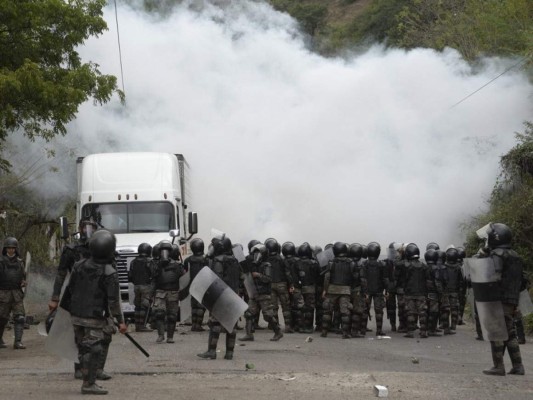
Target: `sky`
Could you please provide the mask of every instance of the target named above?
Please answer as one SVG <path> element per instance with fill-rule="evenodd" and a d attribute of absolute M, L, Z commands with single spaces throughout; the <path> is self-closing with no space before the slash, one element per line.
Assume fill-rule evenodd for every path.
<path fill-rule="evenodd" d="M 166 16 L 149 15 L 119 3 L 118 14 L 126 105 L 121 105 L 117 97 L 102 107 L 89 102 L 81 106 L 77 119 L 68 126 L 68 135 L 47 145 L 56 149 L 56 162 L 61 172 L 45 176 L 40 182 L 43 191 L 75 195 L 75 156 L 112 151 L 158 151 L 183 154 L 192 168 L 193 198 L 188 210 L 198 212 L 201 237 L 208 241 L 212 227 L 227 233 L 234 242 L 247 243 L 250 239 L 304 242 L 320 245 L 337 241 L 365 243 L 378 240 L 383 248 L 393 241 L 418 243 L 420 247 L 433 240 L 442 246 L 462 244 L 464 237 L 459 224 L 483 210 L 499 172 L 499 158 L 515 144 L 514 132 L 523 131 L 523 121 L 533 119 L 532 86 L 520 71 L 512 70 L 458 105 L 452 107 L 517 61 L 490 57 L 472 69 L 452 48 L 444 51 L 387 49 L 379 44 L 343 57 L 325 58 L 310 51 L 294 20 L 261 2 L 236 1 L 195 7 L 179 6 Z M 99 38 L 92 38 L 79 50 L 82 58 L 97 63 L 102 73 L 117 75 L 121 84 L 115 10 L 111 6 L 104 11 L 109 30 Z"/>

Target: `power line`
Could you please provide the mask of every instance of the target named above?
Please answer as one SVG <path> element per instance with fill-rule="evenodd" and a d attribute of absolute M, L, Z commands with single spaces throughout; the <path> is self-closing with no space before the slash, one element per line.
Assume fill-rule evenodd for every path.
<path fill-rule="evenodd" d="M 119 52 L 120 67 L 121 73 L 122 90 L 125 96 L 124 76 L 123 71 L 121 48 L 119 29 L 118 17 L 117 4 L 116 0 L 114 0 L 115 10 L 116 23 L 117 31 L 118 46 Z"/>
<path fill-rule="evenodd" d="M 528 57 L 524 57 L 515 64 L 511 66 L 505 70 L 500 74 L 479 88 L 461 100 L 450 107 L 450 109 L 454 108 L 455 107 L 475 94 L 496 80 L 509 71 L 526 61 Z"/>

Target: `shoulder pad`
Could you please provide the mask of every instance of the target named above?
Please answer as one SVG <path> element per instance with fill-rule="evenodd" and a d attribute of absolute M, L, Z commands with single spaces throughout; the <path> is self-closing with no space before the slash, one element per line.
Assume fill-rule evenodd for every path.
<path fill-rule="evenodd" d="M 104 274 L 105 276 L 109 276 L 115 274 L 117 272 L 115 268 L 110 264 L 106 264 L 104 268 Z"/>
<path fill-rule="evenodd" d="M 504 257 L 506 255 L 507 251 L 506 249 L 501 248 L 497 248 L 492 251 L 492 254 L 494 254 L 500 257 Z"/>

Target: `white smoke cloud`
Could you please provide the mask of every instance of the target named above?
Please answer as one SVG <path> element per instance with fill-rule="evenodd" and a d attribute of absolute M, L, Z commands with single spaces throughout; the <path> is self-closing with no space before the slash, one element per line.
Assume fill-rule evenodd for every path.
<path fill-rule="evenodd" d="M 475 73 L 456 51 L 388 50 L 376 45 L 364 53 L 345 58 L 324 58 L 307 50 L 294 20 L 259 2 L 237 1 L 223 7 L 206 6 L 198 12 L 181 5 L 167 18 L 157 18 L 124 6 L 118 8 L 127 105 L 124 109 L 116 100 L 100 108 L 85 103 L 63 142 L 72 143 L 80 155 L 104 151 L 160 151 L 184 154 L 193 171 L 194 202 L 189 209 L 199 212 L 201 237 L 208 238 L 211 227 L 226 231 L 235 242 L 274 237 L 280 241 L 309 242 L 322 245 L 338 240 L 365 243 L 376 240 L 386 247 L 390 241 L 413 241 L 422 246 L 431 241 L 460 244 L 463 239 L 458 224 L 482 209 L 497 176 L 499 157 L 514 145 L 514 132 L 523 130 L 523 121 L 532 118 L 531 86 L 523 74 L 510 72 L 454 108 L 450 107 L 511 65 L 512 60 L 490 59 Z M 89 40 L 81 50 L 82 58 L 97 62 L 104 73 L 120 74 L 114 10 L 108 7 L 105 14 L 110 30 L 99 38 Z"/>

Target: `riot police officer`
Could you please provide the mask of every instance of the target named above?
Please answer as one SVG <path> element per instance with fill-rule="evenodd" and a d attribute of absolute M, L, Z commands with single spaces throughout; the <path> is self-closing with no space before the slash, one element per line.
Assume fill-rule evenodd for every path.
<path fill-rule="evenodd" d="M 305 242 L 299 246 L 297 254 L 298 254 L 298 258 L 295 264 L 295 268 L 298 281 L 299 291 L 302 297 L 303 303 L 301 310 L 301 318 L 299 324 L 301 333 L 313 333 L 313 323 L 315 307 L 316 291 L 316 284 L 319 278 L 319 270 L 320 268 L 317 261 L 313 258 L 312 249 L 309 243 Z"/>
<path fill-rule="evenodd" d="M 499 282 L 499 292 L 503 308 L 505 321 L 508 337 L 507 341 L 491 341 L 491 349 L 494 366 L 492 368 L 483 371 L 484 374 L 493 375 L 505 375 L 503 357 L 506 347 L 513 366 L 507 373 L 517 375 L 524 375 L 525 371 L 522 361 L 519 345 L 517 341 L 516 332 L 513 322 L 513 318 L 519 301 L 520 290 L 522 282 L 523 266 L 523 262 L 519 255 L 511 248 L 512 233 L 510 229 L 507 225 L 500 223 L 492 223 L 487 231 L 488 239 L 488 245 L 491 251 L 490 256 L 496 265 L 501 267 L 501 279 Z"/>
<path fill-rule="evenodd" d="M 151 300 L 151 288 L 152 272 L 153 270 L 151 257 L 152 247 L 147 243 L 141 243 L 138 247 L 138 256 L 131 261 L 128 273 L 128 281 L 134 285 L 135 327 L 137 332 L 150 332 L 153 330 L 146 327 L 145 322 L 146 316 L 150 308 Z"/>
<path fill-rule="evenodd" d="M 4 330 L 8 322 L 10 313 L 13 313 L 15 339 L 13 344 L 14 349 L 25 349 L 22 339 L 25 321 L 25 311 L 23 302 L 24 294 L 22 289 L 26 283 L 26 278 L 24 265 L 23 261 L 19 258 L 18 243 L 17 239 L 13 237 L 7 237 L 3 243 L 2 256 L 0 260 L 0 348 L 5 348 L 6 346 L 2 338 Z"/>
<path fill-rule="evenodd" d="M 427 304 L 426 302 L 428 291 L 432 284 L 428 267 L 419 260 L 420 251 L 417 245 L 413 243 L 409 243 L 405 249 L 405 257 L 406 255 L 404 285 L 407 316 L 407 332 L 403 337 L 413 338 L 417 319 L 419 320 L 420 326 L 419 338 L 427 338 Z"/>
<path fill-rule="evenodd" d="M 389 285 L 389 280 L 386 273 L 384 264 L 378 260 L 381 248 L 378 242 L 370 242 L 367 246 L 367 255 L 368 259 L 362 264 L 361 273 L 361 280 L 367 304 L 366 309 L 368 313 L 363 316 L 363 330 L 366 334 L 367 323 L 369 315 L 370 307 L 373 300 L 376 323 L 376 335 L 384 335 L 383 328 L 383 310 L 385 306 L 385 298 L 384 293 Z"/>
<path fill-rule="evenodd" d="M 324 278 L 324 289 L 323 293 L 324 301 L 323 305 L 324 311 L 321 337 L 327 337 L 328 331 L 332 320 L 332 316 L 335 304 L 338 303 L 341 317 L 341 326 L 343 338 L 350 338 L 350 327 L 351 311 L 353 307 L 350 301 L 352 283 L 357 279 L 355 264 L 348 256 L 348 248 L 345 242 L 336 242 L 333 246 L 333 251 L 335 258 L 329 262 Z"/>
<path fill-rule="evenodd" d="M 292 290 L 289 294 L 289 299 L 291 311 L 291 325 L 289 330 L 299 332 L 302 328 L 302 312 L 304 305 L 304 301 L 301 289 L 301 284 L 296 267 L 298 260 L 296 253 L 296 245 L 292 242 L 286 242 L 281 246 L 281 250 L 283 257 L 283 261 L 285 265 L 285 269 L 289 272 L 292 284 Z"/>
<path fill-rule="evenodd" d="M 439 300 L 443 291 L 443 286 L 439 266 L 437 265 L 438 257 L 438 252 L 433 249 L 429 249 L 424 253 L 424 258 L 429 269 L 430 278 L 433 283 L 428 290 L 428 298 L 427 302 L 428 314 L 428 336 L 441 336 L 437 331 L 437 327 L 439 316 Z"/>
<path fill-rule="evenodd" d="M 104 349 L 105 336 L 103 330 L 109 326 L 108 315 L 115 318 L 119 325 L 119 332 L 124 333 L 128 330 L 124 322 L 120 302 L 120 294 L 118 276 L 116 270 L 112 265 L 116 244 L 116 238 L 110 231 L 100 230 L 93 235 L 89 241 L 90 258 L 79 261 L 73 266 L 69 283 L 66 289 L 62 304 L 68 305 L 74 329 L 76 343 L 78 347 L 83 381 L 81 389 L 82 394 L 107 394 L 107 390 L 96 384 L 97 374 Z"/>
<path fill-rule="evenodd" d="M 248 304 L 249 307 L 244 314 L 246 319 L 246 335 L 240 338 L 241 341 L 253 341 L 254 337 L 252 329 L 254 319 L 258 314 L 261 309 L 263 317 L 270 327 L 274 332 L 274 336 L 269 340 L 278 342 L 283 336 L 276 314 L 274 315 L 271 299 L 271 283 L 272 279 L 271 264 L 267 261 L 268 257 L 268 251 L 265 245 L 261 244 L 257 244 L 252 248 L 251 252 L 253 260 L 250 270 L 257 294 L 254 298 L 250 298 Z"/>
<path fill-rule="evenodd" d="M 272 290 L 271 297 L 274 315 L 278 316 L 279 304 L 281 305 L 285 326 L 285 333 L 293 333 L 291 317 L 291 309 L 289 293 L 292 293 L 293 289 L 292 279 L 287 264 L 284 263 L 282 258 L 280 255 L 280 246 L 276 239 L 271 238 L 264 241 L 269 254 L 267 261 L 271 266 L 272 275 L 271 290 Z"/>
<path fill-rule="evenodd" d="M 204 250 L 205 246 L 204 241 L 200 238 L 195 238 L 190 242 L 190 247 L 193 254 L 184 260 L 184 270 L 190 274 L 190 281 L 192 282 L 198 273 L 203 267 L 208 266 L 209 263 L 207 259 L 204 255 Z M 191 331 L 205 331 L 202 327 L 205 311 L 205 307 L 193 297 L 191 297 L 191 323 L 192 321 Z"/>
<path fill-rule="evenodd" d="M 445 335 L 455 331 L 459 316 L 459 311 L 460 307 L 459 298 L 461 292 L 465 284 L 461 268 L 458 262 L 459 253 L 457 249 L 453 247 L 451 247 L 446 250 L 446 260 L 445 264 L 446 268 L 446 275 L 447 279 L 446 284 L 446 294 L 447 292 L 450 308 L 451 323 L 449 323 L 447 314 L 440 317 L 443 324 Z"/>
<path fill-rule="evenodd" d="M 174 343 L 173 335 L 174 336 L 179 308 L 179 279 L 183 274 L 183 265 L 170 257 L 174 246 L 168 241 L 159 242 L 157 267 L 152 280 L 152 295 L 154 299 L 153 308 L 154 318 L 158 334 L 157 343 L 162 343 L 165 339 L 165 329 L 167 334 L 166 343 Z"/>
<path fill-rule="evenodd" d="M 237 260 L 233 255 L 232 249 L 233 247 L 230 238 L 225 236 L 220 239 L 216 238 L 212 239 L 214 251 L 214 258 L 211 268 L 216 275 L 221 279 L 237 294 L 240 281 L 240 266 Z M 216 350 L 219 337 L 221 333 L 226 333 L 226 351 L 224 359 L 229 360 L 233 359 L 236 336 L 236 326 L 230 331 L 226 330 L 217 319 L 210 315 L 208 323 L 209 327 L 208 348 L 207 352 L 198 354 L 198 357 L 206 359 L 216 359 Z"/>

